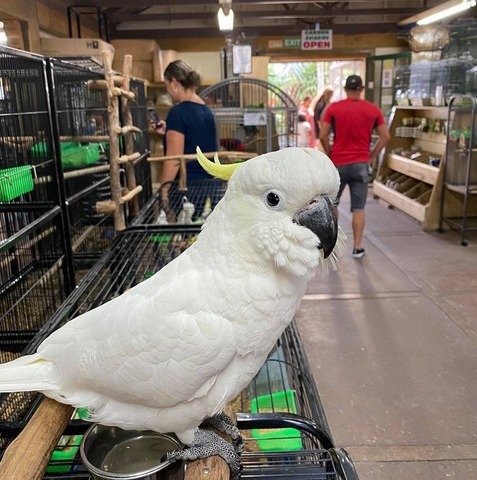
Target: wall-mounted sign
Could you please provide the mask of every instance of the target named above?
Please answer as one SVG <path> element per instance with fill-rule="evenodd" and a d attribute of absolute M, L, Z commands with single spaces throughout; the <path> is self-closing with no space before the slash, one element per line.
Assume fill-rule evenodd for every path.
<path fill-rule="evenodd" d="M 301 43 L 301 50 L 332 50 L 332 30 L 322 30 L 318 29 L 316 30 L 302 30 Z"/>
<path fill-rule="evenodd" d="M 268 48 L 274 48 L 276 49 L 283 48 L 283 41 L 281 40 L 269 40 L 268 43 Z"/>
<path fill-rule="evenodd" d="M 300 48 L 301 44 L 301 38 L 299 37 L 290 37 L 284 39 L 284 47 L 291 48 Z"/>
<path fill-rule="evenodd" d="M 250 74 L 252 71 L 252 53 L 250 45 L 234 45 L 232 51 L 233 49 L 233 74 Z"/>
<path fill-rule="evenodd" d="M 287 37 L 283 39 L 279 39 L 269 40 L 268 43 L 268 48 L 280 49 L 283 48 L 300 48 L 301 46 L 301 37 Z"/>
<path fill-rule="evenodd" d="M 393 73 L 394 61 L 393 59 L 383 60 L 382 82 L 382 87 L 385 88 L 392 87 L 393 83 Z"/>

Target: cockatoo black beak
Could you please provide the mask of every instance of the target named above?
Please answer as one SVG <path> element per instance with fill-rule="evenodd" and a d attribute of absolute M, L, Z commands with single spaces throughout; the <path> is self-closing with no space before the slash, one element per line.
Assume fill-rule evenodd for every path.
<path fill-rule="evenodd" d="M 313 198 L 308 205 L 295 214 L 294 221 L 298 224 L 310 229 L 320 240 L 319 249 L 323 249 L 325 259 L 332 253 L 336 243 L 338 235 L 338 225 L 336 211 L 330 199 L 327 195 L 320 195 Z"/>

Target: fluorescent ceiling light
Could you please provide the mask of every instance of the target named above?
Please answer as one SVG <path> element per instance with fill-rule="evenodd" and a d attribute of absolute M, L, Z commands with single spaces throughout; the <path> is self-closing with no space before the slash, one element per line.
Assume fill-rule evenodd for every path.
<path fill-rule="evenodd" d="M 219 8 L 217 15 L 219 26 L 220 31 L 232 31 L 234 26 L 234 13 L 231 7 L 227 7 L 224 5 Z"/>
<path fill-rule="evenodd" d="M 416 23 L 419 25 L 426 25 L 435 22 L 464 11 L 476 5 L 476 0 L 450 0 L 416 15 L 403 20 L 398 23 L 398 25 L 403 26 Z"/>

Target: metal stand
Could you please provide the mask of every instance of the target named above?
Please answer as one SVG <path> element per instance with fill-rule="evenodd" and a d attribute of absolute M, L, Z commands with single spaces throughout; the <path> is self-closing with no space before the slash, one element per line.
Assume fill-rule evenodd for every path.
<path fill-rule="evenodd" d="M 468 244 L 466 233 L 472 231 L 477 231 L 477 221 L 476 210 L 471 208 L 472 198 L 477 192 L 477 153 L 476 132 L 477 98 L 471 95 L 453 96 L 448 105 L 445 164 L 442 187 L 440 209 L 439 231 L 444 232 L 444 222 L 461 232 L 461 243 L 464 247 Z"/>

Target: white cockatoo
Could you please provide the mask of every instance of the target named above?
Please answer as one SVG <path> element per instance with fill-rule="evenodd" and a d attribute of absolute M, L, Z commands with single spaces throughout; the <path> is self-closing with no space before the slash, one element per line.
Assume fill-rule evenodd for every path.
<path fill-rule="evenodd" d="M 339 232 L 333 203 L 339 188 L 339 173 L 326 155 L 316 150 L 304 148 L 287 148 L 253 158 L 241 164 L 223 165 L 209 161 L 198 151 L 198 160 L 212 175 L 229 180 L 225 195 L 209 216 L 195 242 L 183 253 L 151 277 L 118 297 L 73 319 L 45 339 L 35 354 L 22 357 L 0 366 L 0 392 L 38 391 L 60 402 L 89 409 L 91 421 L 126 429 L 174 432 L 185 445 L 193 444 L 199 426 L 205 418 L 216 415 L 247 386 L 263 364 L 281 334 L 292 320 L 304 294 L 308 281 L 320 267 L 325 270 L 335 262 L 335 246 Z"/>

